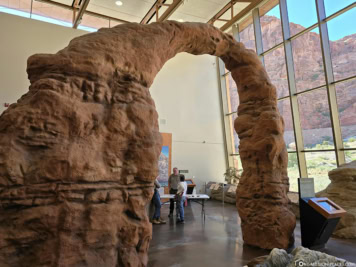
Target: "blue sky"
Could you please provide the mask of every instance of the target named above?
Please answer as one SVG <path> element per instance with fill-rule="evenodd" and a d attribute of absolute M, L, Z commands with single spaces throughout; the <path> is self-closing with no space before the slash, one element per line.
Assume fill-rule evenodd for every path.
<path fill-rule="evenodd" d="M 288 11 L 289 21 L 303 26 L 308 27 L 317 22 L 317 14 L 315 4 L 315 0 L 287 0 L 287 5 Z M 345 36 L 356 33 L 356 8 L 352 8 L 354 9 L 348 11 L 334 19 L 329 22 L 328 23 L 329 38 L 333 41 L 343 38 Z M 353 0 L 324 0 L 325 5 L 326 15 L 328 16 L 345 7 L 353 3 Z M 266 14 L 280 18 L 279 6 L 277 6 L 270 11 Z"/>

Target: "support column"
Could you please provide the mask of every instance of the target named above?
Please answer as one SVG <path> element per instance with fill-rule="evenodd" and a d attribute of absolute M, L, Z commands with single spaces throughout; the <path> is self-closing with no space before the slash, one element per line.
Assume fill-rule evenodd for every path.
<path fill-rule="evenodd" d="M 338 108 L 337 104 L 336 89 L 334 82 L 331 57 L 331 53 L 328 34 L 327 24 L 325 20 L 326 16 L 324 2 L 323 0 L 316 0 L 316 5 L 318 17 L 318 21 L 320 32 L 321 45 L 324 65 L 324 69 L 326 80 L 327 93 L 330 112 L 331 123 L 336 154 L 336 158 L 337 166 L 345 163 L 345 155 L 343 149 L 343 144 L 341 130 L 340 125 Z"/>
<path fill-rule="evenodd" d="M 306 163 L 305 154 L 301 151 L 304 150 L 304 145 L 301 126 L 300 121 L 300 117 L 297 96 L 295 95 L 297 91 L 296 86 L 294 72 L 295 74 L 294 66 L 292 50 L 292 46 L 290 38 L 290 34 L 289 23 L 286 0 L 280 0 L 280 9 L 284 44 L 287 73 L 289 89 L 290 97 L 290 101 L 294 131 L 296 146 L 296 152 L 298 157 L 300 177 L 306 178 L 308 177 Z"/>

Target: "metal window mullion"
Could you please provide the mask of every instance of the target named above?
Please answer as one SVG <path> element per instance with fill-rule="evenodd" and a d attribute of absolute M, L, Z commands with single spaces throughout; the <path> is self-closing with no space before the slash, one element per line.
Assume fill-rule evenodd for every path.
<path fill-rule="evenodd" d="M 220 101 L 222 109 L 221 112 L 223 125 L 224 137 L 225 149 L 225 153 L 226 163 L 228 167 L 234 167 L 233 163 L 233 159 L 229 155 L 235 153 L 234 149 L 232 137 L 232 131 L 235 129 L 232 129 L 230 122 L 230 116 L 223 115 L 229 112 L 228 103 L 227 89 L 226 78 L 224 75 L 225 71 L 225 65 L 223 61 L 221 59 L 217 58 L 217 62 L 218 68 L 217 68 L 219 80 L 220 97 Z"/>
<path fill-rule="evenodd" d="M 324 0 L 316 0 L 316 5 L 318 17 L 318 21 L 320 33 L 320 37 L 324 67 L 329 107 L 330 110 L 332 130 L 335 147 L 337 166 L 345 163 L 345 155 L 343 150 L 343 144 L 340 124 L 336 93 L 336 87 L 334 83 L 331 55 L 327 25 L 325 21 L 326 15 L 324 3 Z"/>
<path fill-rule="evenodd" d="M 253 23 L 254 31 L 255 38 L 256 52 L 263 64 L 264 66 L 264 58 L 262 54 L 263 52 L 263 47 L 262 34 L 260 21 L 259 10 L 260 9 L 256 8 L 252 10 Z"/>
<path fill-rule="evenodd" d="M 300 177 L 308 177 L 306 162 L 305 153 L 301 152 L 304 150 L 304 144 L 300 120 L 300 116 L 297 96 L 294 94 L 297 92 L 296 87 L 295 77 L 294 73 L 295 73 L 293 60 L 292 47 L 290 39 L 289 41 L 290 36 L 289 21 L 288 17 L 286 0 L 280 0 L 280 9 L 283 38 L 284 45 L 287 74 L 289 89 L 292 118 L 294 129 L 294 133 L 296 145 L 296 150 L 299 166 Z"/>

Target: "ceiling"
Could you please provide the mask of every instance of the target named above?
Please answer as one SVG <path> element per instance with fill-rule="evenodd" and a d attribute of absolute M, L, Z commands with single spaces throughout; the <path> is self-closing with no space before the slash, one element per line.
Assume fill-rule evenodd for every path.
<path fill-rule="evenodd" d="M 31 7 L 39 15 L 54 18 L 69 23 L 73 23 L 73 27 L 84 26 L 96 28 L 107 27 L 111 27 L 118 24 L 129 22 L 133 22 L 145 24 L 157 21 L 162 21 L 167 19 L 188 22 L 198 22 L 209 23 L 219 28 L 226 28 L 239 20 L 247 14 L 246 10 L 250 10 L 258 5 L 263 0 L 160 0 L 121 0 L 122 4 L 120 7 L 114 3 L 118 0 L 0 0 L 0 5 L 18 9 L 22 6 Z M 233 12 L 231 12 L 231 4 L 233 4 Z"/>

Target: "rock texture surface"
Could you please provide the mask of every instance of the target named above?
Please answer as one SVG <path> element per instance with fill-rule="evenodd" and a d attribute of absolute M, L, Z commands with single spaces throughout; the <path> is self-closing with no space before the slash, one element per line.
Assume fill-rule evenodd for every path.
<path fill-rule="evenodd" d="M 317 194 L 318 197 L 327 197 L 347 211 L 347 212 L 340 220 L 333 234 L 334 235 L 343 238 L 356 238 L 356 161 L 343 165 L 329 172 L 329 177 L 331 182 L 326 189 L 322 191 Z"/>
<path fill-rule="evenodd" d="M 286 247 L 291 238 L 296 219 L 288 207 L 287 153 L 283 139 L 283 121 L 277 110 L 276 92 L 257 56 L 231 37 L 206 24 L 165 22 L 147 25 L 127 24 L 89 34 L 73 39 L 66 48 L 55 54 L 38 54 L 29 58 L 27 71 L 31 84 L 28 92 L 0 116 L 0 261 L 2 267 L 31 266 L 147 266 L 147 252 L 151 235 L 151 225 L 146 214 L 145 207 L 152 195 L 153 182 L 157 175 L 161 143 L 155 106 L 148 89 L 165 62 L 180 52 L 215 55 L 221 57 L 237 83 L 240 97 L 239 117 L 234 125 L 241 139 L 241 156 L 245 171 L 238 189 L 237 207 L 240 213 L 245 242 L 262 248 Z"/>
<path fill-rule="evenodd" d="M 310 250 L 301 246 L 296 248 L 289 255 L 285 250 L 276 248 L 271 251 L 267 258 L 263 257 L 256 258 L 256 260 L 252 260 L 248 265 L 248 267 L 284 267 L 307 266 L 356 266 L 356 264 L 347 261 L 318 251 Z"/>

